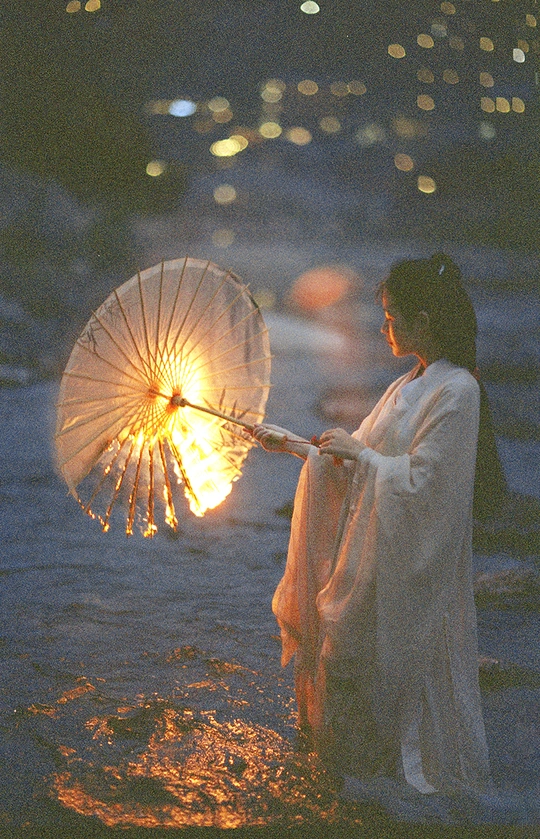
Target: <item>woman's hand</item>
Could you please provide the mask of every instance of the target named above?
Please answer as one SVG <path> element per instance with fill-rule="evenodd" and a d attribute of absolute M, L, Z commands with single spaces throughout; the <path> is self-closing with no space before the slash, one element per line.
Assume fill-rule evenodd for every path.
<path fill-rule="evenodd" d="M 265 424 L 259 424 L 254 426 L 253 431 L 253 436 L 265 450 L 273 452 L 283 452 L 287 451 L 287 441 L 293 436 L 285 429 L 275 425 Z"/>
<path fill-rule="evenodd" d="M 363 449 L 366 448 L 364 444 L 350 435 L 343 429 L 338 428 L 325 431 L 319 438 L 319 453 L 331 455 L 335 458 L 343 460 L 354 460 Z"/>

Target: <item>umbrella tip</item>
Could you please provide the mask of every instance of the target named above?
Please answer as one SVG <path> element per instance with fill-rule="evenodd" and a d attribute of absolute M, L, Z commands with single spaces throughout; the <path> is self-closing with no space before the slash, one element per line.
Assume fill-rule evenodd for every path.
<path fill-rule="evenodd" d="M 171 399 L 171 404 L 177 407 L 185 407 L 187 404 L 187 400 L 179 394 L 174 394 Z"/>

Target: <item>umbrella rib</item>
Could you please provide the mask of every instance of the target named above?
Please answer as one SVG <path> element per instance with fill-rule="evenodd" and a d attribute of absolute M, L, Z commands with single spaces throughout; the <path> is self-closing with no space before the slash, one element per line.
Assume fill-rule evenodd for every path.
<path fill-rule="evenodd" d="M 145 370 L 145 361 L 141 353 L 134 334 L 117 291 L 115 288 L 114 294 L 123 317 L 129 336 L 130 337 L 135 351 L 142 365 L 144 372 L 147 377 L 150 370 Z M 133 366 L 137 369 L 136 365 Z"/>
<path fill-rule="evenodd" d="M 122 376 L 132 380 L 140 385 L 141 383 L 145 383 L 145 380 L 141 378 L 137 378 L 102 356 L 95 350 L 89 348 L 82 344 L 79 347 L 89 353 L 92 357 L 97 358 L 111 368 L 119 372 Z M 67 370 L 64 375 L 79 375 L 80 379 L 85 377 L 80 374 L 77 374 Z M 131 366 L 140 374 L 142 372 L 130 361 Z M 100 381 L 95 377 L 87 377 L 93 381 Z"/>
<path fill-rule="evenodd" d="M 114 453 L 112 458 L 105 468 L 102 477 L 98 482 L 88 502 L 83 507 L 84 512 L 89 513 L 91 512 L 91 505 L 101 490 L 122 450 L 123 447 L 128 438 L 126 438 L 119 446 L 116 452 Z"/>
<path fill-rule="evenodd" d="M 126 526 L 126 534 L 131 535 L 133 531 L 133 525 L 135 517 L 137 497 L 139 485 L 142 462 L 144 454 L 144 443 L 140 449 L 136 467 L 136 471 L 129 499 L 129 511 Z"/>
<path fill-rule="evenodd" d="M 227 284 L 227 275 L 225 275 L 220 284 L 215 290 L 213 295 L 207 302 L 197 321 L 191 326 L 190 332 L 182 336 L 182 342 L 180 348 L 180 354 L 183 358 L 183 350 L 188 340 L 193 334 L 201 322 L 219 293 Z M 215 323 L 210 325 L 205 334 L 217 323 L 218 318 Z M 176 348 L 176 343 L 180 336 L 178 331 L 174 344 Z M 239 299 L 240 295 L 234 300 Z"/>
<path fill-rule="evenodd" d="M 149 477 L 148 496 L 147 519 L 147 526 L 144 536 L 153 536 L 156 530 L 154 516 L 154 446 L 148 445 L 148 457 Z"/>
<path fill-rule="evenodd" d="M 63 377 L 74 378 L 85 381 L 89 381 L 98 384 L 111 385 L 115 387 L 121 387 L 129 389 L 140 394 L 140 382 L 137 382 L 138 386 L 136 387 L 126 382 L 113 381 L 72 371 L 66 370 L 63 375 Z M 78 397 L 74 399 L 62 401 L 56 404 L 66 404 L 70 402 L 78 403 L 79 399 Z M 113 368 L 121 372 L 119 368 Z M 136 381 L 133 377 L 128 377 Z"/>
<path fill-rule="evenodd" d="M 172 343 L 175 347 L 179 337 L 179 336 L 185 325 L 188 317 L 199 292 L 207 272 L 210 264 L 210 260 L 208 260 L 199 280 L 199 281 L 195 290 L 191 297 L 188 307 L 184 314 L 182 322 L 176 332 L 176 336 Z"/>
<path fill-rule="evenodd" d="M 268 356 L 264 356 L 256 359 L 251 359 L 241 364 L 226 368 L 219 371 L 219 375 L 237 370 L 244 369 L 250 366 L 268 361 Z M 216 371 L 205 376 L 200 377 L 199 382 L 212 378 L 218 374 Z"/>
<path fill-rule="evenodd" d="M 140 375 L 141 371 L 126 352 L 123 347 L 119 344 L 114 335 L 102 320 L 98 314 L 94 313 L 94 317 L 121 354 L 132 368 Z M 107 363 L 110 363 L 98 353 L 96 349 L 90 350 L 90 352 Z M 123 372 L 122 368 L 116 368 Z M 144 364 L 142 357 L 140 361 Z M 128 325 L 128 332 L 130 328 Z M 86 348 L 84 344 L 82 346 Z M 119 299 L 118 302 L 120 306 Z"/>
<path fill-rule="evenodd" d="M 178 282 L 174 300 L 171 309 L 169 321 L 164 338 L 163 345 L 164 349 L 168 345 L 171 328 L 180 293 L 183 283 L 188 261 L 187 255 L 184 259 L 184 263 L 182 269 Z"/>
<path fill-rule="evenodd" d="M 171 485 L 168 473 L 168 469 L 163 441 L 159 438 L 158 445 L 165 483 L 166 495 L 166 501 L 171 527 L 176 530 L 178 523 L 175 511 Z"/>
<path fill-rule="evenodd" d="M 264 333 L 257 333 L 257 335 L 250 337 L 231 347 L 229 347 L 217 355 L 206 359 L 203 364 L 202 364 L 196 368 L 198 372 L 203 369 L 210 364 L 214 363 L 228 354 L 234 351 L 236 351 L 245 346 L 249 346 L 252 342 L 253 338 L 255 338 Z M 195 359 L 196 362 L 198 359 Z"/>
<path fill-rule="evenodd" d="M 217 318 L 207 328 L 203 336 L 205 338 L 208 334 L 216 325 L 233 307 L 244 295 L 246 289 L 242 288 L 238 293 L 228 304 L 228 305 L 221 310 Z M 201 343 L 201 339 L 196 341 L 196 342 L 188 352 L 187 357 Z M 249 317 L 257 310 L 253 309 L 237 323 L 242 323 L 245 319 Z M 226 280 L 229 275 L 228 273 L 220 288 L 226 284 Z M 208 310 L 208 305 L 203 314 L 204 315 Z M 218 341 L 224 336 L 219 335 Z M 182 347 L 182 350 L 185 345 L 185 340 Z M 199 322 L 202 318 L 202 315 Z"/>
<path fill-rule="evenodd" d="M 197 507 L 201 506 L 196 494 L 193 489 L 192 485 L 185 470 L 180 453 L 171 438 L 168 438 L 169 447 L 178 465 L 185 486 Z"/>
<path fill-rule="evenodd" d="M 219 335 L 219 336 L 213 343 L 217 344 L 230 335 L 239 327 L 247 322 L 254 314 L 259 314 L 254 310 L 252 310 L 238 321 L 227 331 Z M 245 344 L 249 343 L 262 336 L 268 335 L 268 329 L 265 327 L 258 332 L 254 333 L 244 340 Z M 191 347 L 186 356 L 186 359 L 189 359 L 191 363 L 195 363 L 204 353 L 204 348 L 195 359 L 190 358 L 191 353 L 198 347 L 201 342 L 200 340 Z M 209 327 L 209 330 L 213 328 L 220 318 L 217 318 L 215 322 Z"/>
<path fill-rule="evenodd" d="M 77 430 L 104 417 L 118 413 L 120 411 L 125 412 L 128 406 L 124 405 L 112 410 L 108 409 L 98 414 L 95 414 L 89 417 L 82 418 L 69 427 L 64 426 L 61 430 L 56 432 L 56 437 L 59 438 L 75 430 Z M 116 419 L 108 426 L 107 426 L 102 430 L 106 430 L 112 426 L 117 421 Z"/>
<path fill-rule="evenodd" d="M 154 371 L 156 367 L 156 359 L 152 358 L 152 354 L 150 348 L 150 343 L 148 331 L 148 326 L 143 292 L 142 287 L 142 281 L 140 272 L 137 272 L 139 296 L 141 306 L 142 320 L 147 353 L 147 362 L 150 373 L 152 370 L 152 360 L 154 363 Z"/>
<path fill-rule="evenodd" d="M 120 475 L 115 485 L 113 495 L 105 513 L 103 524 L 104 529 L 108 527 L 108 523 L 113 507 L 117 500 L 131 459 L 135 445 L 135 440 L 132 440 L 130 448 L 125 461 Z"/>

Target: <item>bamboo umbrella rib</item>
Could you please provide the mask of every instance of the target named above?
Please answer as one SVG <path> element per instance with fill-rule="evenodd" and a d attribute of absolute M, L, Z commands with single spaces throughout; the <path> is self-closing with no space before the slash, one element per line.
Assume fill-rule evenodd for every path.
<path fill-rule="evenodd" d="M 158 445 L 165 484 L 166 496 L 166 503 L 171 515 L 172 526 L 175 528 L 178 522 L 175 511 L 171 485 L 168 473 L 168 469 L 163 441 L 159 438 Z"/>
<path fill-rule="evenodd" d="M 176 332 L 176 336 L 172 343 L 176 346 L 179 336 L 185 325 L 201 287 L 204 280 L 210 264 L 210 261 L 208 261 L 202 273 L 195 290 L 192 295 L 188 306 L 185 312 L 181 323 Z"/>
<path fill-rule="evenodd" d="M 71 425 L 65 426 L 57 432 L 56 437 L 59 438 L 68 435 L 74 431 L 93 423 L 105 417 L 112 419 L 110 424 L 105 426 L 100 432 L 101 434 L 117 422 L 120 417 L 117 416 L 120 411 L 120 416 L 125 416 L 126 408 L 136 408 L 135 401 L 132 405 L 124 404 L 114 409 L 107 408 L 99 414 L 94 413 L 89 416 L 82 418 Z"/>
<path fill-rule="evenodd" d="M 104 530 L 108 525 L 108 523 L 113 507 L 117 500 L 126 474 L 135 446 L 135 441 L 133 440 L 132 442 L 121 472 L 117 480 L 111 500 L 107 508 L 103 521 Z"/>
<path fill-rule="evenodd" d="M 147 361 L 149 369 L 152 370 L 152 365 L 151 361 L 153 360 L 155 370 L 156 363 L 156 359 L 152 358 L 152 354 L 150 348 L 150 341 L 148 331 L 148 325 L 142 285 L 141 275 L 139 271 L 137 276 L 142 318 L 143 328 L 147 352 Z"/>
<path fill-rule="evenodd" d="M 137 366 L 126 352 L 123 346 L 118 341 L 114 335 L 105 323 L 97 313 L 94 313 L 93 316 L 124 358 L 140 377 L 142 372 L 140 367 Z M 95 349 L 90 351 L 100 359 L 105 360 Z M 144 367 L 144 360 L 139 356 L 139 357 Z M 82 344 L 83 348 L 87 348 Z"/>
<path fill-rule="evenodd" d="M 188 261 L 188 257 L 186 255 L 177 286 L 174 301 L 171 307 L 169 322 L 165 334 L 163 342 L 164 347 L 168 347 L 169 338 L 173 320 L 179 297 L 183 284 Z"/>
<path fill-rule="evenodd" d="M 202 339 L 206 337 L 210 331 L 214 329 L 219 322 L 234 306 L 244 295 L 244 288 L 229 302 L 229 304 L 221 309 L 217 318 L 210 324 L 206 328 L 200 339 L 193 344 L 188 353 L 190 353 L 200 344 Z M 250 312 L 238 321 L 236 323 L 233 329 L 255 314 L 260 314 L 257 309 L 252 309 Z M 180 349 L 183 350 L 188 338 L 192 335 L 193 329 L 188 337 L 187 335 Z M 218 341 L 222 339 L 223 335 L 220 334 Z M 225 280 L 223 284 L 225 286 Z M 204 315 L 207 310 L 205 310 Z"/>
<path fill-rule="evenodd" d="M 156 325 L 154 347 L 154 356 L 156 360 L 156 366 L 157 364 L 157 360 L 160 354 L 159 347 L 159 338 L 161 322 L 161 309 L 163 289 L 164 267 L 164 260 L 161 264 L 158 298 L 158 306 L 156 316 Z"/>
<path fill-rule="evenodd" d="M 130 338 L 136 354 L 140 360 L 143 370 L 145 369 L 145 365 L 146 363 L 141 353 L 126 312 L 123 305 L 117 290 L 112 293 L 114 293 L 124 321 L 128 334 Z M 138 368 L 134 365 L 136 370 Z"/>
<path fill-rule="evenodd" d="M 147 384 L 147 380 L 142 378 L 142 371 L 134 365 L 130 365 L 139 373 L 138 377 L 133 376 L 113 362 L 107 359 L 95 350 L 90 349 L 84 345 L 79 345 L 79 348 L 89 353 L 92 357 L 100 360 L 110 368 L 115 370 L 125 377 L 141 385 L 141 383 Z M 67 375 L 77 376 L 80 378 L 85 378 L 84 374 L 74 373 L 76 372 L 66 371 Z M 93 381 L 100 381 L 97 377 L 86 376 Z"/>
<path fill-rule="evenodd" d="M 144 454 L 144 444 L 140 449 L 136 467 L 136 471 L 129 500 L 129 512 L 127 521 L 126 532 L 127 535 L 131 535 L 133 531 L 133 526 L 136 510 L 136 504 L 139 485 L 142 461 Z"/>
<path fill-rule="evenodd" d="M 125 440 L 120 443 L 118 449 L 113 454 L 113 456 L 103 471 L 103 474 L 94 489 L 90 498 L 83 508 L 86 513 L 91 512 L 91 506 L 111 474 L 113 468 L 129 438 L 126 437 Z"/>
<path fill-rule="evenodd" d="M 222 280 L 220 285 L 216 287 L 212 296 L 206 303 L 204 308 L 195 323 L 191 325 L 190 330 L 186 335 L 182 335 L 182 342 L 179 349 L 181 356 L 185 346 L 201 322 L 204 317 L 210 309 L 217 296 L 227 284 L 227 275 Z M 231 307 L 243 295 L 239 294 L 225 309 L 227 312 Z M 179 334 L 178 332 L 174 344 L 176 348 L 178 340 Z M 208 334 L 208 331 L 215 325 L 213 324 L 209 327 L 208 327 L 205 334 Z"/>
<path fill-rule="evenodd" d="M 235 352 L 245 346 L 249 346 L 251 342 L 251 339 L 246 339 L 233 346 L 228 348 L 217 355 L 206 359 L 201 365 L 197 366 L 197 372 L 214 363 L 225 356 L 230 353 Z"/>
<path fill-rule="evenodd" d="M 154 447 L 149 444 L 148 447 L 148 458 L 149 480 L 148 491 L 147 514 L 147 529 L 144 535 L 153 535 L 155 530 L 154 511 Z"/>
<path fill-rule="evenodd" d="M 209 374 L 205 376 L 200 377 L 199 382 L 213 378 L 217 375 L 222 375 L 225 373 L 229 373 L 237 370 L 244 369 L 249 366 L 253 366 L 253 365 L 267 362 L 268 358 L 265 356 L 259 358 L 250 360 L 234 366 L 226 368 L 221 369 L 218 371 Z"/>
<path fill-rule="evenodd" d="M 218 339 L 214 342 L 216 345 L 232 334 L 240 327 L 248 321 L 253 315 L 257 315 L 257 311 L 253 310 L 239 320 L 226 332 L 220 334 Z M 202 335 L 201 339 L 191 347 L 185 357 L 190 360 L 191 363 L 195 363 L 201 356 L 205 354 L 204 348 L 195 359 L 189 358 L 194 351 L 202 342 Z M 242 343 L 250 343 L 257 338 L 261 338 L 269 334 L 266 327 L 260 330 L 260 331 L 249 336 Z M 219 320 L 219 317 L 216 321 L 216 324 Z M 214 323 L 211 328 L 215 325 Z"/>
<path fill-rule="evenodd" d="M 110 385 L 114 387 L 120 387 L 129 389 L 134 392 L 141 394 L 141 383 L 137 382 L 137 387 L 128 384 L 127 382 L 113 381 L 73 371 L 67 370 L 63 373 L 63 378 L 74 378 L 91 382 L 98 385 Z M 68 400 L 63 400 L 59 404 L 65 404 L 76 403 L 80 397 L 75 397 Z M 133 377 L 128 376 L 132 381 L 136 381 Z M 145 388 L 147 387 L 147 383 L 145 383 Z"/>
<path fill-rule="evenodd" d="M 170 436 L 167 440 L 174 458 L 178 466 L 185 486 L 196 505 L 200 508 L 200 503 L 185 470 L 180 452 L 179 452 Z"/>

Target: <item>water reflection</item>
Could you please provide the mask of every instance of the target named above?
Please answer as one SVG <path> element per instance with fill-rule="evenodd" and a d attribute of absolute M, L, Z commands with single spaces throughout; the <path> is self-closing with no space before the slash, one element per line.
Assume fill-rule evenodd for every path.
<path fill-rule="evenodd" d="M 101 753 L 102 760 L 87 761 L 71 749 L 59 749 L 66 766 L 54 777 L 54 795 L 62 805 L 84 816 L 96 816 L 109 827 L 217 827 L 221 829 L 282 824 L 308 824 L 314 821 L 360 823 L 360 819 L 345 815 L 345 806 L 338 803 L 335 786 L 313 754 L 295 751 L 291 744 L 273 729 L 238 719 L 220 723 L 211 711 L 196 711 L 155 698 L 135 708 L 89 719 L 86 725 Z M 109 760 L 120 749 L 120 759 Z"/>

